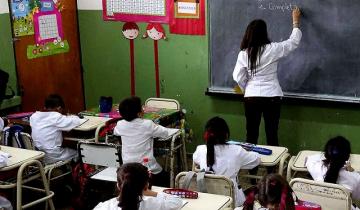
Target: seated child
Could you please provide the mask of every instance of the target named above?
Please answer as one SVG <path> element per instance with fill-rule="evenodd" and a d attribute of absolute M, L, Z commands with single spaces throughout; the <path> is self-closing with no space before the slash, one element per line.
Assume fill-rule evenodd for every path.
<path fill-rule="evenodd" d="M 307 157 L 306 162 L 306 166 L 313 179 L 316 181 L 322 181 L 330 183 L 340 184 L 346 188 L 351 192 L 353 199 L 360 199 L 360 174 L 354 171 L 348 161 L 350 157 L 351 149 L 350 142 L 342 136 L 338 136 L 329 140 L 325 145 L 324 154 L 318 154 Z"/>
<path fill-rule="evenodd" d="M 264 176 L 258 184 L 258 188 L 253 188 L 251 192 L 247 196 L 247 198 L 242 209 L 243 210 L 295 210 L 295 203 L 293 195 L 293 191 L 286 180 L 282 176 L 278 174 L 269 174 Z M 256 203 L 254 206 L 255 195 L 257 195 L 260 205 Z M 235 208 L 235 210 L 240 210 L 240 208 Z"/>
<path fill-rule="evenodd" d="M 143 163 L 144 158 L 148 158 L 148 166 L 152 174 L 152 184 L 158 186 L 169 187 L 169 176 L 157 162 L 153 154 L 153 144 L 154 138 L 158 137 L 163 138 L 167 137 L 177 129 L 166 128 L 156 124 L 151 120 L 143 119 L 143 112 L 140 98 L 136 97 L 131 97 L 123 100 L 119 105 L 119 112 L 123 119 L 119 121 L 114 129 L 114 135 L 121 136 L 122 146 L 122 155 L 123 163 L 136 162 Z"/>
<path fill-rule="evenodd" d="M 260 159 L 258 153 L 247 151 L 238 145 L 229 145 L 225 142 L 229 139 L 230 132 L 227 124 L 224 119 L 218 117 L 214 117 L 207 122 L 205 129 L 204 140 L 206 141 L 206 145 L 199 145 L 193 155 L 193 160 L 195 164 L 199 165 L 201 169 L 208 171 L 212 171 L 216 174 L 226 176 L 233 181 L 235 197 L 235 206 L 241 206 L 245 200 L 244 194 L 237 181 L 238 173 L 240 169 L 251 169 L 259 165 Z"/>
<path fill-rule="evenodd" d="M 65 148 L 61 147 L 63 140 L 62 131 L 69 131 L 86 121 L 76 116 L 67 116 L 62 114 L 65 105 L 61 96 L 54 94 L 48 96 L 45 100 L 45 106 L 44 111 L 38 111 L 33 114 L 30 118 L 30 124 L 32 131 L 32 136 L 35 147 L 39 150 L 45 152 L 45 159 L 44 157 L 45 164 L 49 164 L 54 163 L 58 161 L 72 159 L 78 157 L 77 151 L 69 148 Z"/>
<path fill-rule="evenodd" d="M 182 200 L 178 197 L 171 195 L 166 194 L 162 192 L 157 193 L 148 189 L 149 183 L 149 176 L 148 169 L 140 163 L 128 163 L 121 166 L 117 171 L 117 186 L 120 192 L 118 197 L 113 198 L 107 201 L 99 203 L 93 210 L 159 210 L 176 210 L 181 209 L 182 205 Z"/>

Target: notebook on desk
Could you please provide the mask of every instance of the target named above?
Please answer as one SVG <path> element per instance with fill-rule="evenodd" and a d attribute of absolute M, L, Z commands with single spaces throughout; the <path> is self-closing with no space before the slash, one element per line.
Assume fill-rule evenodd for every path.
<path fill-rule="evenodd" d="M 105 124 L 106 121 L 110 120 L 110 118 L 99 117 L 89 116 L 84 116 L 84 118 L 80 120 L 84 120 L 84 122 L 80 125 L 75 128 L 75 130 L 87 131 L 95 129 L 99 126 L 103 124 Z"/>

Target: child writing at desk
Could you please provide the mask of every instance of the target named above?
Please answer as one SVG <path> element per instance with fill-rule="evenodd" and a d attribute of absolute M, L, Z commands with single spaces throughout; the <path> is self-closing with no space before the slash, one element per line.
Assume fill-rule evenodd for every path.
<path fill-rule="evenodd" d="M 319 154 L 308 156 L 305 164 L 310 174 L 315 181 L 327 182 L 341 185 L 348 189 L 351 193 L 353 199 L 360 200 L 360 174 L 353 169 L 348 161 L 350 157 L 351 149 L 350 142 L 342 136 L 338 136 L 329 140 L 325 145 L 324 154 Z M 351 209 L 359 209 L 354 207 Z"/>
<path fill-rule="evenodd" d="M 62 114 L 65 106 L 63 99 L 59 95 L 53 94 L 48 96 L 45 100 L 45 106 L 44 111 L 38 111 L 33 114 L 30 118 L 30 124 L 32 131 L 32 137 L 34 142 L 34 146 L 39 150 L 45 152 L 45 159 L 44 157 L 45 164 L 49 164 L 61 161 L 73 159 L 77 157 L 77 151 L 69 148 L 65 148 L 61 147 L 63 140 L 62 131 L 69 131 L 83 123 L 85 120 L 81 119 L 77 116 L 66 116 Z"/>
<path fill-rule="evenodd" d="M 153 210 L 177 210 L 181 208 L 183 204 L 181 199 L 175 196 L 166 194 L 162 192 L 157 193 L 148 189 L 150 176 L 149 178 L 148 168 L 139 163 L 127 163 L 118 168 L 117 173 L 117 186 L 120 192 L 118 197 L 109 200 L 104 202 L 99 203 L 93 210 Z"/>
<path fill-rule="evenodd" d="M 195 164 L 199 165 L 201 170 L 211 171 L 219 175 L 223 175 L 229 178 L 233 181 L 235 197 L 235 206 L 241 206 L 245 200 L 245 197 L 243 191 L 239 186 L 237 179 L 238 173 L 240 169 L 252 169 L 260 164 L 260 158 L 258 154 L 254 152 L 249 152 L 238 145 L 230 145 L 226 143 L 230 134 L 228 126 L 224 119 L 218 117 L 214 117 L 207 122 L 205 129 L 204 140 L 206 141 L 206 145 L 199 145 L 193 155 L 193 160 Z"/>
<path fill-rule="evenodd" d="M 152 174 L 152 184 L 159 186 L 168 187 L 170 178 L 168 173 L 164 171 L 155 158 L 153 152 L 153 138 L 165 138 L 176 132 L 179 129 L 166 128 L 160 125 L 155 124 L 152 120 L 143 119 L 143 112 L 140 98 L 136 97 L 131 97 L 123 100 L 119 105 L 120 116 L 124 119 L 119 121 L 114 129 L 114 135 L 121 136 L 122 146 L 122 158 L 124 163 L 134 162 L 143 163 L 144 158 L 148 158 L 148 167 Z"/>

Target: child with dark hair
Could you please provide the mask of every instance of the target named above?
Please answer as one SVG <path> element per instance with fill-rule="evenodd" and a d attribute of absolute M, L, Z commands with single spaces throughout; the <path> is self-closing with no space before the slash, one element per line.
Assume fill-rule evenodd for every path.
<path fill-rule="evenodd" d="M 119 105 L 119 112 L 124 119 L 119 121 L 114 129 L 114 135 L 121 136 L 122 144 L 122 158 L 124 163 L 134 162 L 143 163 L 144 158 L 148 158 L 148 166 L 152 173 L 152 184 L 159 186 L 168 187 L 170 178 L 168 173 L 163 170 L 156 160 L 153 153 L 153 142 L 155 137 L 164 138 L 177 131 L 177 129 L 166 128 L 160 125 L 156 124 L 151 120 L 143 119 L 143 112 L 140 98 L 136 97 L 131 97 L 123 100 Z"/>
<path fill-rule="evenodd" d="M 228 126 L 224 119 L 215 116 L 208 121 L 205 127 L 204 140 L 206 141 L 206 145 L 199 145 L 193 155 L 193 160 L 195 164 L 199 165 L 201 170 L 211 171 L 219 175 L 223 175 L 229 178 L 233 181 L 236 202 L 235 202 L 236 206 L 241 206 L 245 200 L 244 194 L 237 181 L 237 176 L 240 169 L 251 169 L 259 165 L 260 161 L 259 155 L 254 152 L 249 152 L 238 145 L 230 145 L 226 143 L 228 141 L 230 133 Z"/>
<path fill-rule="evenodd" d="M 62 131 L 69 131 L 86 121 L 81 119 L 77 116 L 69 116 L 63 115 L 63 111 L 65 106 L 63 99 L 58 94 L 53 94 L 48 96 L 45 100 L 44 105 L 44 110 L 35 112 L 30 118 L 30 124 L 32 131 L 32 137 L 34 142 L 34 146 L 41 151 L 45 152 L 45 156 L 44 160 L 46 164 L 50 164 L 59 161 L 72 159 L 77 157 L 77 153 L 76 150 L 61 147 L 63 140 Z"/>
<path fill-rule="evenodd" d="M 286 180 L 282 176 L 278 174 L 268 174 L 262 178 L 258 184 L 258 188 L 253 188 L 251 192 L 247 195 L 247 199 L 244 204 L 242 210 L 268 209 L 269 210 L 295 210 L 295 203 L 293 195 L 293 191 Z M 256 196 L 261 206 L 254 205 Z M 238 208 L 234 209 L 238 210 Z"/>
<path fill-rule="evenodd" d="M 171 195 L 166 194 L 162 192 L 157 193 L 148 189 L 149 183 L 149 178 L 148 169 L 140 163 L 128 163 L 121 166 L 117 171 L 117 186 L 120 192 L 118 197 L 109 200 L 104 202 L 99 203 L 93 210 L 154 210 L 152 209 L 161 210 L 179 210 L 182 206 L 182 200 L 178 197 Z"/>
<path fill-rule="evenodd" d="M 330 183 L 340 184 L 349 190 L 351 194 L 354 199 L 360 199 L 360 174 L 354 171 L 351 166 L 349 161 L 351 150 L 350 142 L 345 138 L 341 136 L 336 137 L 331 139 L 325 144 L 324 154 L 320 154 L 308 156 L 306 160 L 306 166 L 313 179 L 316 181 L 322 181 Z"/>

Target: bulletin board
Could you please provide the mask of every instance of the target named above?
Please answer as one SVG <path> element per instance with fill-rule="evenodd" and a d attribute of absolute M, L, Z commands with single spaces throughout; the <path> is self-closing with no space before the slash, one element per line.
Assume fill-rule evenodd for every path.
<path fill-rule="evenodd" d="M 170 17 L 169 12 L 170 4 L 170 0 L 130 0 L 132 1 L 126 0 L 103 0 L 103 16 L 104 20 L 111 21 L 137 22 L 148 22 L 169 23 Z"/>

